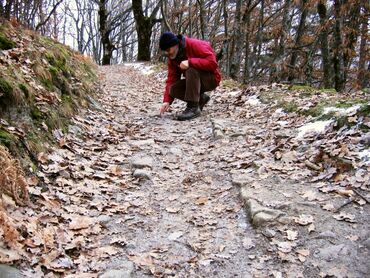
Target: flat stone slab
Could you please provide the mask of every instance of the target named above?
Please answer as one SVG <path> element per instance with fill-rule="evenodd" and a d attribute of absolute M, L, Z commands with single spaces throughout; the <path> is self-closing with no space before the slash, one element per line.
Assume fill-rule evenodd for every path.
<path fill-rule="evenodd" d="M 21 272 L 17 269 L 13 267 L 6 265 L 4 265 L 0 264 L 0 278 L 22 278 L 24 277 Z"/>
<path fill-rule="evenodd" d="M 151 176 L 150 172 L 144 169 L 135 169 L 133 173 L 133 177 L 136 178 L 147 180 L 151 180 Z"/>
<path fill-rule="evenodd" d="M 140 148 L 144 148 L 146 147 L 155 145 L 155 143 L 154 139 L 145 139 L 147 140 L 142 140 L 130 141 L 129 144 L 136 147 Z"/>
<path fill-rule="evenodd" d="M 286 214 L 281 211 L 265 207 L 260 204 L 256 200 L 252 199 L 247 199 L 249 200 L 245 200 L 245 203 L 247 211 L 251 218 L 252 224 L 255 226 L 262 226 L 267 223 L 276 221 L 281 217 L 286 216 L 284 215 Z"/>
<path fill-rule="evenodd" d="M 154 161 L 152 157 L 148 156 L 136 156 L 131 159 L 131 167 L 135 169 L 140 169 L 147 168 L 152 169 L 153 167 Z"/>

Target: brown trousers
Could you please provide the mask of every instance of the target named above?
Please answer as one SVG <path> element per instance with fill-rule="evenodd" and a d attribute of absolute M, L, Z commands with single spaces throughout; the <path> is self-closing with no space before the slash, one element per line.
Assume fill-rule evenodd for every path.
<path fill-rule="evenodd" d="M 186 70 L 185 75 L 185 79 L 182 79 L 174 83 L 171 87 L 170 92 L 170 96 L 187 102 L 199 102 L 200 96 L 202 94 L 205 92 L 214 90 L 218 86 L 214 76 L 212 72 L 198 70 L 191 67 Z"/>

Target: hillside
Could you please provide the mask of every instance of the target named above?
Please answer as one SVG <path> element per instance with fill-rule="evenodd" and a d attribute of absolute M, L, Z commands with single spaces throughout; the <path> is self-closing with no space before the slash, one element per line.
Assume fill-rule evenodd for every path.
<path fill-rule="evenodd" d="M 98 89 L 96 67 L 90 60 L 67 47 L 49 38 L 39 36 L 35 32 L 23 29 L 19 26 L 13 26 L 8 22 L 1 22 L 0 29 L 0 116 L 0 144 L 6 146 L 14 156 L 21 160 L 23 168 L 34 171 L 37 166 L 37 156 L 41 153 L 47 151 L 49 145 L 57 143 L 62 139 L 64 133 L 68 131 L 68 123 L 71 117 L 77 112 L 80 107 L 86 107 L 93 102 L 92 96 Z"/>
<path fill-rule="evenodd" d="M 210 93 L 211 99 L 198 119 L 182 122 L 174 120 L 184 107 L 184 102 L 175 101 L 164 115 L 159 114 L 166 73 L 162 68 L 139 63 L 99 67 L 58 43 L 6 24 L 1 32 L 1 57 L 1 104 L 0 186 L 2 195 L 0 210 L 0 264 L 0 273 L 6 273 L 11 277 L 315 277 L 364 277 L 370 270 L 368 265 L 370 245 L 369 223 L 370 137 L 370 95 L 366 90 L 340 94 L 332 90 L 319 90 L 311 87 L 276 84 L 257 86 L 245 86 L 229 80 L 223 80 L 220 87 Z M 94 94 L 99 88 L 98 80 L 102 87 L 101 93 Z"/>

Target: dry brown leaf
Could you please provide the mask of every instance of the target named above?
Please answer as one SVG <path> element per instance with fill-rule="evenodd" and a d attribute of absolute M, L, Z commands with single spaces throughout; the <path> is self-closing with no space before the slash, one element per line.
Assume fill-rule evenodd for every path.
<path fill-rule="evenodd" d="M 249 250 L 253 248 L 254 246 L 255 248 L 255 244 L 254 244 L 252 239 L 250 238 L 244 238 L 242 242 L 243 246 L 246 250 Z"/>
<path fill-rule="evenodd" d="M 298 231 L 288 230 L 286 231 L 287 235 L 287 239 L 291 241 L 293 241 L 297 239 L 298 237 Z"/>
<path fill-rule="evenodd" d="M 42 163 L 42 164 L 46 164 L 48 161 L 48 155 L 46 153 L 42 152 L 40 153 L 39 153 L 37 157 L 38 161 Z"/>
<path fill-rule="evenodd" d="M 355 219 L 355 215 L 351 214 L 348 214 L 344 212 L 340 212 L 340 214 L 338 215 L 334 215 L 333 217 L 338 220 L 341 221 L 345 221 L 353 223 L 358 222 Z"/>
<path fill-rule="evenodd" d="M 113 165 L 110 170 L 113 175 L 118 176 L 122 175 L 122 167 L 118 165 Z"/>
<path fill-rule="evenodd" d="M 284 253 L 290 253 L 292 251 L 293 245 L 291 242 L 278 242 L 277 244 L 278 250 Z"/>
<path fill-rule="evenodd" d="M 304 226 L 308 225 L 314 222 L 313 216 L 309 215 L 301 214 L 303 215 L 301 215 L 297 218 L 294 219 L 294 220 L 296 223 L 301 225 Z"/>
<path fill-rule="evenodd" d="M 311 233 L 311 232 L 315 231 L 315 225 L 314 224 L 310 224 L 308 227 L 308 232 Z"/>
<path fill-rule="evenodd" d="M 154 265 L 154 263 L 153 259 L 151 255 L 147 253 L 142 253 L 144 254 L 132 255 L 127 258 L 139 266 L 148 266 L 150 267 Z"/>
<path fill-rule="evenodd" d="M 166 210 L 167 212 L 172 213 L 178 213 L 180 210 L 180 208 L 171 207 L 167 207 Z"/>
<path fill-rule="evenodd" d="M 86 216 L 74 215 L 69 216 L 72 222 L 69 225 L 69 229 L 74 230 L 84 229 L 89 227 L 95 223 L 95 221 L 93 218 Z"/>
<path fill-rule="evenodd" d="M 11 250 L 3 248 L 0 247 L 0 263 L 4 263 L 7 264 L 12 263 L 21 259 L 21 258 L 20 254 L 16 251 L 15 250 Z"/>
<path fill-rule="evenodd" d="M 198 205 L 205 205 L 208 201 L 208 197 L 200 197 L 194 202 Z"/>
<path fill-rule="evenodd" d="M 91 256 L 95 258 L 106 258 L 111 257 L 111 256 L 116 254 L 119 253 L 120 249 L 111 245 L 107 245 L 109 246 L 105 246 L 94 249 L 90 252 Z"/>
<path fill-rule="evenodd" d="M 302 196 L 304 198 L 308 200 L 309 201 L 317 200 L 318 198 L 316 194 L 317 193 L 311 190 L 309 190 L 305 192 Z"/>
<path fill-rule="evenodd" d="M 321 207 L 325 210 L 330 211 L 334 211 L 335 209 L 334 205 L 330 203 L 324 205 Z"/>

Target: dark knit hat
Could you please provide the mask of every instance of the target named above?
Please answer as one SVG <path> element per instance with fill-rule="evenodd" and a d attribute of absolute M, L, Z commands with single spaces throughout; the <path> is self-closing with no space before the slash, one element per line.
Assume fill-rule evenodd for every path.
<path fill-rule="evenodd" d="M 160 46 L 161 50 L 165 50 L 173 46 L 174 46 L 179 43 L 179 40 L 177 36 L 171 32 L 166 32 L 162 34 L 160 38 Z"/>

